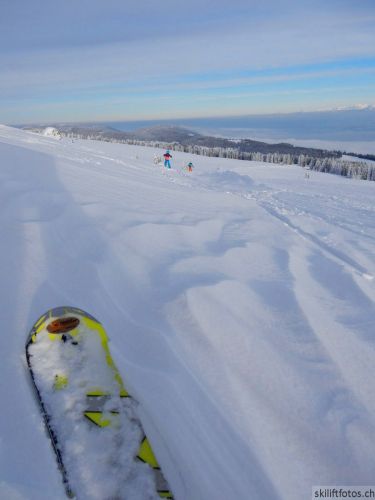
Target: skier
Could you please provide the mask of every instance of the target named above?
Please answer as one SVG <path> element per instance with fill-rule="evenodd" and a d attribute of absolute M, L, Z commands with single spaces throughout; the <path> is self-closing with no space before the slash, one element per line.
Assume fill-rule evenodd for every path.
<path fill-rule="evenodd" d="M 165 167 L 171 169 L 170 160 L 172 157 L 169 150 L 168 149 L 164 155 L 163 154 L 164 158 L 164 165 Z"/>
<path fill-rule="evenodd" d="M 189 172 L 192 172 L 194 167 L 193 163 L 191 162 L 190 161 L 187 165 L 187 168 Z"/>

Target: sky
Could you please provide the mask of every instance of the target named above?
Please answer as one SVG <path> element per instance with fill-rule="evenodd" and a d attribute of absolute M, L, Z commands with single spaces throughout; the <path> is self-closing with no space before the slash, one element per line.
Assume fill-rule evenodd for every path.
<path fill-rule="evenodd" d="M 158 3 L 147 0 L 0 0 L 0 123 L 15 124 L 48 122 L 101 121 L 206 117 L 310 111 L 375 103 L 375 2 L 371 0 L 226 0 L 164 0 Z"/>

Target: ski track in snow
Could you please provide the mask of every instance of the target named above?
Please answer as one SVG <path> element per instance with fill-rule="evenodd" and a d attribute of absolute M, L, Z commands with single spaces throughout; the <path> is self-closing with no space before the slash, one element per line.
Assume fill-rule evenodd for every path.
<path fill-rule="evenodd" d="M 193 175 L 181 169 L 191 156 L 175 152 L 172 171 L 153 165 L 154 149 L 86 141 L 57 140 L 0 126 L 0 191 L 2 324 L 7 326 L 0 338 L 0 351 L 7 354 L 1 366 L 1 385 L 0 498 L 36 500 L 65 498 L 61 481 L 28 381 L 23 358 L 25 337 L 37 317 L 51 307 L 71 304 L 91 312 L 103 323 L 111 339 L 111 352 L 130 392 L 138 399 L 141 420 L 177 500 L 265 500 L 297 500 L 310 497 L 312 485 L 374 485 L 375 454 L 374 323 L 375 303 L 375 183 L 312 172 L 310 179 L 305 179 L 303 168 L 195 156 Z"/>

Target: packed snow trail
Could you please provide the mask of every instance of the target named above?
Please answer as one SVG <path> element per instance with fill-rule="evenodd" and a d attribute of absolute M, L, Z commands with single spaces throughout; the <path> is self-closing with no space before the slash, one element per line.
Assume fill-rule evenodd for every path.
<path fill-rule="evenodd" d="M 93 313 L 107 329 L 115 362 L 137 401 L 143 424 L 177 500 L 279 499 L 296 500 L 309 497 L 314 485 L 372 485 L 375 459 L 375 337 L 373 323 L 375 308 L 375 183 L 352 180 L 315 172 L 305 180 L 303 168 L 195 156 L 193 174 L 182 169 L 192 156 L 174 151 L 172 171 L 153 164 L 154 149 L 90 141 L 57 140 L 1 126 L 0 131 L 0 226 L 1 230 L 2 324 L 7 326 L 0 337 L 0 351 L 5 354 L 1 367 L 1 387 L 0 498 L 40 500 L 64 497 L 61 481 L 25 373 L 22 354 L 26 334 L 38 315 L 59 304 L 73 304 Z"/>

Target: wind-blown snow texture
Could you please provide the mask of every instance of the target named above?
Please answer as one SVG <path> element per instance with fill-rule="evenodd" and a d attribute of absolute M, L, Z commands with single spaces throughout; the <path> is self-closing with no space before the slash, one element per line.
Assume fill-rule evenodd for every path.
<path fill-rule="evenodd" d="M 142 422 L 177 500 L 292 499 L 309 498 L 312 485 L 370 485 L 374 483 L 375 457 L 375 277 L 375 183 L 351 180 L 314 172 L 306 179 L 302 168 L 201 157 L 193 158 L 196 167 L 192 175 L 181 168 L 192 157 L 174 152 L 173 171 L 153 164 L 154 149 L 84 141 L 58 140 L 0 126 L 1 335 L 0 498 L 38 500 L 64 499 L 63 487 L 25 369 L 24 350 L 25 337 L 36 318 L 50 308 L 61 304 L 82 307 L 102 321 L 111 339 L 111 351 L 128 388 L 138 401 Z"/>

